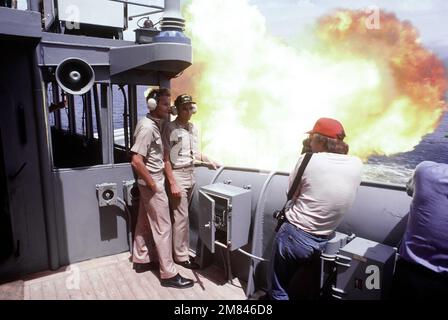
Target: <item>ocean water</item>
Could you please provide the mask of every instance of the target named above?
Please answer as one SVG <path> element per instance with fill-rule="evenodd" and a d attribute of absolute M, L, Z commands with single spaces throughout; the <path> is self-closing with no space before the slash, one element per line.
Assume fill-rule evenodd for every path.
<path fill-rule="evenodd" d="M 414 169 L 421 161 L 431 161 L 443 163 L 448 163 L 448 112 L 445 113 L 440 124 L 434 132 L 423 137 L 420 143 L 414 147 L 412 151 L 400 153 L 389 157 L 383 156 L 371 156 L 366 163 L 364 176 L 365 180 L 386 182 L 396 184 L 403 184 L 407 182 L 412 175 Z"/>
<path fill-rule="evenodd" d="M 392 156 L 371 156 L 365 164 L 364 169 L 363 181 L 368 181 L 393 184 L 403 185 L 411 178 L 414 168 L 421 162 L 426 160 L 444 163 L 448 163 L 448 111 L 443 116 L 441 123 L 434 132 L 423 137 L 420 143 L 414 147 L 412 151 L 396 154 Z M 123 125 L 123 96 L 120 90 L 115 85 L 113 91 L 114 106 L 113 119 L 115 134 L 115 142 L 124 146 Z M 145 87 L 139 86 L 137 90 L 138 104 L 138 118 L 144 117 L 147 111 L 143 95 Z M 82 102 L 81 97 L 75 97 L 75 101 L 77 113 L 77 132 L 82 133 Z M 63 127 L 67 127 L 67 118 L 65 112 L 62 112 L 62 119 Z M 96 132 L 96 127 L 94 124 L 94 132 Z"/>

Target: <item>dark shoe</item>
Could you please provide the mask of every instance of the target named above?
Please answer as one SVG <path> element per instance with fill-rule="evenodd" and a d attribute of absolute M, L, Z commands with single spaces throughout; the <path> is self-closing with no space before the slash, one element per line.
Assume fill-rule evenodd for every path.
<path fill-rule="evenodd" d="M 133 269 L 134 269 L 136 273 L 140 273 L 152 270 L 158 270 L 159 268 L 159 263 L 157 262 L 150 262 L 148 263 L 133 263 Z"/>
<path fill-rule="evenodd" d="M 171 278 L 165 279 L 161 279 L 161 285 L 165 287 L 182 288 L 189 288 L 193 286 L 194 284 L 193 280 L 186 278 L 182 277 L 179 273 L 177 275 Z"/>
<path fill-rule="evenodd" d="M 198 269 L 200 268 L 199 264 L 196 263 L 190 260 L 185 260 L 187 261 L 179 262 L 174 262 L 179 265 L 180 265 L 185 268 L 190 269 Z"/>

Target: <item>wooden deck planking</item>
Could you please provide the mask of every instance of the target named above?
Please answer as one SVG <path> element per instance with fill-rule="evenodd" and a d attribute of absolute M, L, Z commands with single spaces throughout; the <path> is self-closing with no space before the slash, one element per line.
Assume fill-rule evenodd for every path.
<path fill-rule="evenodd" d="M 43 299 L 46 300 L 56 300 L 57 296 L 55 287 L 54 282 L 55 281 L 44 281 L 46 282 L 42 282 L 42 287 Z"/>
<path fill-rule="evenodd" d="M 157 288 L 160 287 L 160 283 L 156 275 L 150 272 L 140 273 L 139 274 L 135 273 L 136 272 L 132 270 L 128 272 L 133 272 L 138 280 L 140 285 L 144 290 L 150 299 L 157 300 L 163 299 L 165 298 L 163 296 Z M 165 300 L 166 299 L 170 299 L 169 295 Z M 153 280 L 155 281 L 150 281 Z"/>
<path fill-rule="evenodd" d="M 66 279 L 63 277 L 59 277 L 54 280 L 54 284 L 56 292 L 56 299 L 59 300 L 70 300 L 71 298 L 69 291 L 66 284 Z"/>
<path fill-rule="evenodd" d="M 88 273 L 82 272 L 80 274 L 80 287 L 83 298 L 83 299 L 88 300 L 96 300 L 97 298 L 94 291 L 87 274 Z"/>
<path fill-rule="evenodd" d="M 119 300 L 123 299 L 123 298 L 118 287 L 118 280 L 114 278 L 110 270 L 109 266 L 105 266 L 107 267 L 97 269 L 98 273 L 106 288 L 109 298 L 109 299 L 114 300 Z"/>
<path fill-rule="evenodd" d="M 107 267 L 107 271 L 111 276 L 114 280 L 114 282 L 116 285 L 123 300 L 135 300 L 136 298 L 121 272 L 118 268 L 116 264 L 114 264 Z"/>
<path fill-rule="evenodd" d="M 195 289 L 201 289 L 204 299 L 217 300 L 233 299 L 232 298 L 226 297 L 216 284 L 210 281 L 200 274 L 198 273 L 199 282 L 196 284 L 197 288 Z"/>
<path fill-rule="evenodd" d="M 137 274 L 134 272 L 129 272 L 129 271 L 128 267 L 129 263 L 124 261 L 119 261 L 116 265 L 118 269 L 121 273 L 123 277 L 128 284 L 132 292 L 137 300 L 144 300 L 149 299 L 149 295 L 146 293 L 144 288 L 142 288 L 136 276 Z"/>
<path fill-rule="evenodd" d="M 24 298 L 22 299 L 26 300 L 30 300 L 31 299 L 30 288 L 29 286 L 25 285 L 24 286 Z"/>
<path fill-rule="evenodd" d="M 19 281 L 15 281 L 7 283 L 1 286 L 0 287 L 0 300 L 19 300 L 24 299 L 25 294 L 29 295 L 29 291 L 25 293 L 24 282 L 21 280 L 17 280 Z"/>
<path fill-rule="evenodd" d="M 87 275 L 90 280 L 93 289 L 98 300 L 105 300 L 109 299 L 109 294 L 108 296 L 107 290 L 97 270 L 101 268 L 94 268 L 96 269 L 91 269 L 86 271 Z"/>
<path fill-rule="evenodd" d="M 129 253 L 125 252 L 114 256 L 110 256 L 74 264 L 69 267 L 64 267 L 54 271 L 47 271 L 28 276 L 23 279 L 23 299 L 40 300 L 51 300 L 55 299 L 64 300 L 70 299 L 75 300 L 86 299 L 90 300 L 103 299 L 109 299 L 118 300 L 122 299 L 139 300 L 147 299 L 164 300 L 213 300 L 246 299 L 243 289 L 226 282 L 224 278 L 223 271 L 216 266 L 210 266 L 203 270 L 190 270 L 177 265 L 178 270 L 182 276 L 192 279 L 195 283 L 193 288 L 181 289 L 161 287 L 158 271 L 149 271 L 137 274 L 132 268 L 132 264 L 129 260 Z M 0 292 L 7 292 L 9 284 L 2 284 L 0 288 Z M 235 284 L 240 285 L 238 280 L 234 279 Z"/>
<path fill-rule="evenodd" d="M 228 297 L 232 297 L 231 299 L 245 299 L 245 297 L 243 289 L 237 288 L 233 285 L 227 282 L 223 277 L 222 271 L 218 267 L 214 266 L 212 266 L 200 271 L 201 273 L 202 279 L 208 279 L 204 283 L 212 290 L 216 293 L 217 297 L 216 299 L 230 299 Z M 239 289 L 234 291 L 234 288 Z M 236 283 L 235 279 L 233 283 Z"/>
<path fill-rule="evenodd" d="M 202 281 L 205 290 L 203 291 L 207 291 L 210 298 L 210 299 L 217 300 L 224 300 L 229 299 L 228 297 L 223 290 L 223 288 L 212 282 L 206 281 Z"/>
<path fill-rule="evenodd" d="M 43 300 L 42 287 L 41 283 L 35 283 L 30 285 L 30 300 Z"/>

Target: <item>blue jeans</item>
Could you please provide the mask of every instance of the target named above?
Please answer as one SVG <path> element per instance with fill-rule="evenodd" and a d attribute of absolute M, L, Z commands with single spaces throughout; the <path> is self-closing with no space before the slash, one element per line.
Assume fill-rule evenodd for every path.
<path fill-rule="evenodd" d="M 308 233 L 296 227 L 288 222 L 285 222 L 280 228 L 276 235 L 273 245 L 273 251 L 271 267 L 272 268 L 271 287 L 269 291 L 270 298 L 274 300 L 289 300 L 287 290 L 290 282 L 294 275 L 300 267 L 309 262 L 319 254 L 326 247 L 327 239 L 318 237 Z"/>

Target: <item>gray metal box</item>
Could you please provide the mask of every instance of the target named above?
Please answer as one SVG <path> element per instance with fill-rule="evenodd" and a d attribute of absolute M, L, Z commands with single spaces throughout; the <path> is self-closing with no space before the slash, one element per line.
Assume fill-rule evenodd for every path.
<path fill-rule="evenodd" d="M 135 180 L 126 180 L 128 181 L 123 181 L 123 196 L 124 200 L 128 206 L 132 206 L 138 199 L 139 201 L 139 191 L 138 186 Z"/>
<path fill-rule="evenodd" d="M 135 35 L 136 43 L 143 44 L 147 44 L 155 42 L 153 41 L 154 37 L 160 33 L 160 31 L 156 29 L 152 28 L 140 28 L 133 30 L 135 31 Z"/>
<path fill-rule="evenodd" d="M 340 248 L 344 247 L 349 241 L 349 236 L 343 233 L 337 232 L 335 232 L 333 237 L 329 239 L 324 250 L 321 255 L 322 257 L 334 260 Z"/>
<path fill-rule="evenodd" d="M 321 254 L 321 279 L 320 283 L 321 289 L 328 279 L 328 277 L 333 271 L 337 253 L 339 252 L 340 248 L 344 247 L 350 240 L 349 236 L 343 233 L 335 232 L 334 236 L 328 240 L 325 249 Z"/>
<path fill-rule="evenodd" d="M 199 224 L 199 236 L 203 242 L 213 254 L 215 251 L 215 240 L 222 242 L 231 250 L 235 250 L 247 244 L 249 239 L 249 230 L 251 218 L 251 191 L 246 189 L 221 183 L 217 183 L 201 187 L 199 191 L 199 204 L 200 210 L 198 218 Z"/>
<path fill-rule="evenodd" d="M 337 269 L 336 284 L 332 289 L 332 297 L 339 299 L 356 299 L 369 300 L 384 299 L 389 296 L 395 263 L 396 252 L 396 248 L 365 239 L 357 237 L 340 249 L 339 254 L 336 255 L 336 263 Z"/>

